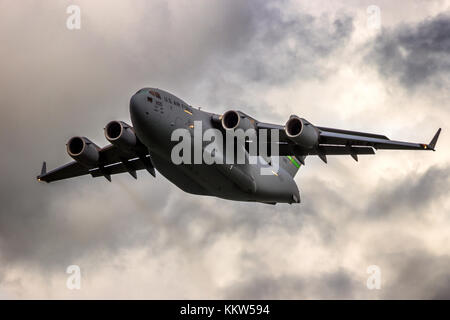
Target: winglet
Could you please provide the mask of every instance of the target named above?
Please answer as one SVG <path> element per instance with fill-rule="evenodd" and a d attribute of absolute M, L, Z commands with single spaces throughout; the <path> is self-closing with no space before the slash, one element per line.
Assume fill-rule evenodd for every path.
<path fill-rule="evenodd" d="M 46 164 L 45 160 L 42 165 L 41 171 L 40 175 L 37 176 L 37 180 L 40 181 L 42 181 L 41 178 L 43 176 L 47 173 Z"/>
<path fill-rule="evenodd" d="M 435 147 L 441 131 L 441 128 L 439 128 L 431 141 L 427 146 L 427 148 L 432 150 L 435 151 Z"/>
<path fill-rule="evenodd" d="M 46 166 L 46 162 L 44 161 L 42 165 L 41 174 L 40 174 L 41 176 L 46 174 L 47 173 Z"/>

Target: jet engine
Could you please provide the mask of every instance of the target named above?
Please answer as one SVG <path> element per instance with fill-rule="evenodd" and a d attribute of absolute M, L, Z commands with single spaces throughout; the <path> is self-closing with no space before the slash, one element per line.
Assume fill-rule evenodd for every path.
<path fill-rule="evenodd" d="M 224 113 L 221 118 L 221 122 L 222 126 L 225 130 L 228 130 L 243 129 L 244 131 L 251 128 L 254 128 L 254 124 L 250 121 L 249 117 L 244 114 L 241 112 L 233 110 L 229 110 Z"/>
<path fill-rule="evenodd" d="M 106 126 L 104 130 L 105 136 L 108 141 L 122 150 L 126 151 L 130 151 L 135 149 L 139 145 L 139 140 L 136 135 L 132 127 L 124 122 L 120 121 L 110 121 Z"/>
<path fill-rule="evenodd" d="M 299 116 L 292 115 L 285 125 L 285 132 L 288 138 L 298 145 L 307 148 L 311 148 L 315 147 L 318 143 L 319 135 L 318 129 L 316 128 L 310 123 L 304 119 L 297 117 Z"/>
<path fill-rule="evenodd" d="M 78 137 L 73 137 L 68 141 L 67 146 L 67 151 L 70 156 L 75 160 L 83 165 L 87 167 L 94 167 L 97 165 L 99 158 L 99 147 L 92 142 L 86 137 L 82 137 L 76 136 Z"/>

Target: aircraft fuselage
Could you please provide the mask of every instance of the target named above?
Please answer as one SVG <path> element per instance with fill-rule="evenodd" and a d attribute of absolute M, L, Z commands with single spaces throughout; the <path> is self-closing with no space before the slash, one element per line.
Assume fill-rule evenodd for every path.
<path fill-rule="evenodd" d="M 201 121 L 203 132 L 214 127 L 212 121 L 212 114 L 192 107 L 177 97 L 163 90 L 151 88 L 144 88 L 137 92 L 130 100 L 130 117 L 136 134 L 143 144 L 148 148 L 155 168 L 165 177 L 184 191 L 192 194 L 213 196 L 230 200 L 245 201 L 252 201 L 268 203 L 295 203 L 300 201 L 299 190 L 292 176 L 281 167 L 274 174 L 261 175 L 261 166 L 269 166 L 260 158 L 257 164 L 183 164 L 175 165 L 171 158 L 172 148 L 179 142 L 170 140 L 172 133 L 175 129 L 182 128 L 189 130 L 194 136 L 194 122 Z"/>

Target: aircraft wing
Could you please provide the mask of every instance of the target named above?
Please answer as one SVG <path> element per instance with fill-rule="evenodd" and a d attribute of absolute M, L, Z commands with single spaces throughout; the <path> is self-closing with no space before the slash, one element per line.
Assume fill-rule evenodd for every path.
<path fill-rule="evenodd" d="M 148 151 L 140 153 L 125 153 L 113 145 L 109 145 L 99 150 L 99 159 L 98 164 L 94 167 L 88 167 L 76 161 L 74 161 L 47 172 L 46 169 L 46 163 L 44 162 L 42 167 L 41 174 L 37 178 L 39 181 L 50 182 L 66 179 L 89 174 L 93 177 L 97 177 L 102 176 L 111 182 L 111 175 L 120 173 L 127 172 L 135 178 L 137 178 L 135 171 L 145 169 L 155 176 L 155 170 Z"/>
<path fill-rule="evenodd" d="M 279 151 L 280 155 L 287 155 L 296 156 L 302 160 L 309 155 L 317 155 L 325 162 L 327 162 L 326 155 L 350 155 L 357 161 L 357 154 L 374 154 L 376 150 L 380 149 L 417 150 L 435 150 L 436 143 L 441 131 L 440 127 L 429 144 L 391 140 L 384 135 L 324 127 L 314 127 L 318 135 L 317 144 L 311 148 L 305 148 L 298 145 L 287 136 L 285 126 L 267 123 L 257 122 L 257 129 L 279 130 Z M 303 119 L 308 126 L 312 124 Z"/>

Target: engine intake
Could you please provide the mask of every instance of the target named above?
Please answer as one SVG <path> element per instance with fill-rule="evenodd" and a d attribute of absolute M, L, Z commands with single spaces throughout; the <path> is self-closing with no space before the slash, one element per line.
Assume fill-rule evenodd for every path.
<path fill-rule="evenodd" d="M 99 147 L 92 142 L 86 137 L 82 137 L 76 136 L 78 137 L 73 137 L 68 141 L 67 146 L 67 152 L 73 159 L 87 167 L 94 167 L 98 164 L 99 156 L 99 150 L 98 152 Z"/>
<path fill-rule="evenodd" d="M 241 118 L 238 112 L 234 111 L 235 110 L 231 110 L 226 112 L 225 112 L 222 117 L 222 127 L 227 130 L 232 130 L 238 127 L 239 123 L 240 125 Z"/>
<path fill-rule="evenodd" d="M 251 121 L 251 118 L 245 114 L 239 111 L 231 110 L 229 110 L 224 113 L 221 118 L 221 123 L 222 127 L 226 130 L 232 130 L 241 129 L 245 131 L 249 129 L 255 129 L 254 121 Z"/>
<path fill-rule="evenodd" d="M 139 141 L 132 127 L 124 122 L 120 121 L 111 121 L 106 125 L 105 130 L 105 136 L 108 141 L 119 148 L 125 151 L 128 150 L 130 151 L 135 149 L 139 145 Z"/>
<path fill-rule="evenodd" d="M 311 148 L 317 145 L 319 136 L 318 130 L 311 124 L 305 120 L 296 116 L 291 116 L 289 120 L 285 123 L 285 132 L 288 138 L 294 142 L 298 145 L 303 146 L 301 147 Z"/>

